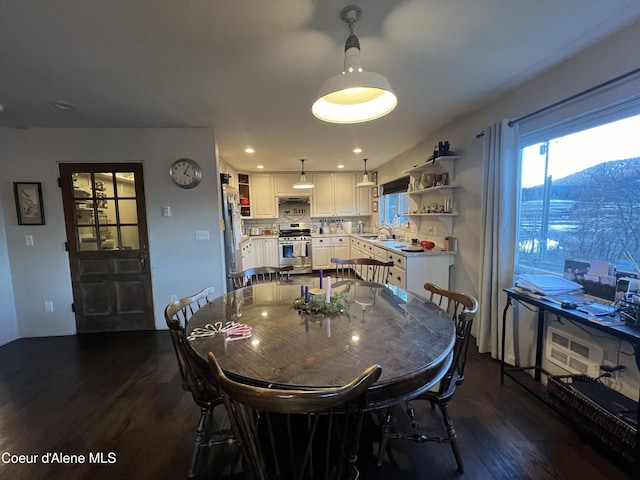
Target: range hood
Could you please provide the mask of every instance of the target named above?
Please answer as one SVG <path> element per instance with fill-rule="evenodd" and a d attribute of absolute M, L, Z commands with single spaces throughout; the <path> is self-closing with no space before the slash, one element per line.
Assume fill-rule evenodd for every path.
<path fill-rule="evenodd" d="M 278 197 L 278 202 L 279 204 L 290 203 L 310 203 L 310 197 L 308 196 L 288 196 L 284 197 Z"/>

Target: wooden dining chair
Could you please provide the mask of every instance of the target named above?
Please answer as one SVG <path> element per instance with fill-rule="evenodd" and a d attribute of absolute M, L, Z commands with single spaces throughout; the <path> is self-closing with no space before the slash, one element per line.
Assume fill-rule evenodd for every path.
<path fill-rule="evenodd" d="M 241 441 L 244 456 L 258 479 L 277 478 L 291 479 L 314 478 L 358 478 L 356 463 L 367 390 L 381 375 L 380 365 L 373 365 L 352 381 L 340 387 L 322 388 L 304 390 L 292 389 L 264 388 L 237 382 L 225 375 L 212 352 L 209 352 L 209 363 L 213 378 L 224 395 L 224 402 L 235 434 Z M 314 464 L 317 455 L 318 463 Z"/>
<path fill-rule="evenodd" d="M 243 288 L 250 285 L 261 283 L 265 283 L 277 281 L 290 281 L 290 272 L 295 268 L 291 265 L 288 266 L 278 267 L 271 266 L 257 267 L 238 272 L 230 272 L 227 277 L 231 278 L 235 289 Z"/>
<path fill-rule="evenodd" d="M 463 382 L 469 339 L 473 320 L 478 309 L 478 303 L 476 299 L 468 294 L 445 290 L 431 283 L 427 283 L 423 286 L 428 293 L 428 298 L 446 311 L 454 323 L 456 331 L 456 337 L 451 365 L 439 383 L 410 401 L 427 400 L 433 409 L 438 406 L 446 432 L 446 437 L 422 433 L 415 417 L 415 411 L 409 400 L 404 402 L 405 410 L 411 422 L 411 432 L 407 433 L 391 432 L 392 415 L 394 407 L 387 409 L 382 426 L 382 436 L 378 453 L 378 466 L 382 465 L 382 455 L 385 450 L 389 439 L 405 439 L 420 443 L 431 441 L 442 443 L 447 440 L 450 444 L 458 467 L 458 473 L 464 473 L 464 467 L 457 441 L 457 435 L 448 410 L 448 402 L 452 399 L 456 389 Z"/>
<path fill-rule="evenodd" d="M 233 441 L 230 429 L 214 428 L 214 419 L 213 415 L 215 407 L 223 403 L 222 394 L 211 380 L 211 376 L 205 363 L 198 359 L 190 346 L 185 333 L 188 322 L 193 314 L 213 299 L 214 287 L 208 287 L 193 295 L 182 298 L 167 305 L 164 312 L 174 348 L 183 389 L 191 393 L 194 401 L 200 408 L 201 413 L 196 429 L 196 434 L 192 456 L 188 472 L 188 477 L 193 478 L 196 472 L 199 455 L 202 448 L 216 445 Z"/>
<path fill-rule="evenodd" d="M 371 282 L 386 284 L 389 280 L 390 274 L 390 269 L 394 266 L 394 262 L 383 262 L 377 259 L 363 258 L 347 259 L 331 258 L 331 262 L 336 265 L 336 275 L 339 280 L 360 279 Z"/>

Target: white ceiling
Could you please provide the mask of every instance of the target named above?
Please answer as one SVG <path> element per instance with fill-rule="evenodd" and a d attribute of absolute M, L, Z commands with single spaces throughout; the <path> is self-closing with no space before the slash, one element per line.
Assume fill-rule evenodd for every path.
<path fill-rule="evenodd" d="M 0 127 L 207 127 L 215 130 L 221 158 L 237 168 L 252 171 L 261 163 L 267 171 L 299 170 L 299 158 L 307 158 L 306 171 L 332 170 L 341 162 L 349 170 L 361 170 L 365 157 L 371 170 L 424 140 L 427 134 L 468 112 L 477 109 L 526 80 L 640 17 L 639 0 L 451 0 L 353 1 L 364 10 L 354 29 L 361 42 L 363 68 L 386 75 L 400 100 L 396 109 L 388 116 L 365 124 L 345 125 L 326 124 L 312 116 L 310 108 L 322 82 L 341 71 L 348 26 L 338 17 L 347 0 L 4 0 L 0 5 L 0 105 Z M 64 100 L 78 107 L 65 112 L 51 106 L 53 100 Z M 251 157 L 243 151 L 248 145 L 257 151 Z M 364 149 L 362 154 L 351 153 L 356 146 Z"/>

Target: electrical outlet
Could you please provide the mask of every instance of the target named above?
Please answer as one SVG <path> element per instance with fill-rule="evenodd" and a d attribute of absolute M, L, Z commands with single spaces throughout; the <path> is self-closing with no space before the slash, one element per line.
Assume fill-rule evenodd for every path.
<path fill-rule="evenodd" d="M 54 308 L 53 303 L 52 301 L 45 301 L 44 304 L 44 310 L 46 313 L 50 313 L 54 312 Z"/>
<path fill-rule="evenodd" d="M 437 228 L 434 226 L 429 226 L 427 230 L 427 234 L 430 235 L 434 236 L 437 235 Z"/>
<path fill-rule="evenodd" d="M 210 238 L 210 234 L 209 230 L 201 230 L 199 231 L 195 231 L 195 240 L 209 240 Z"/>

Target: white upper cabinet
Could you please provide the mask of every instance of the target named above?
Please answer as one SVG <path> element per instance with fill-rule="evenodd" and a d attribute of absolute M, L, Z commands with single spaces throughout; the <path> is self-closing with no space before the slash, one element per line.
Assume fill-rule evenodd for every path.
<path fill-rule="evenodd" d="M 357 188 L 356 191 L 357 202 L 356 205 L 356 214 L 362 216 L 367 215 L 371 215 L 375 212 L 372 211 L 372 195 L 373 195 L 371 186 L 366 188 Z"/>
<path fill-rule="evenodd" d="M 351 216 L 356 215 L 356 177 L 355 173 L 346 173 L 342 174 L 334 174 L 334 210 L 336 216 Z"/>
<path fill-rule="evenodd" d="M 352 173 L 337 174 L 331 173 L 321 173 L 319 174 L 314 174 L 313 180 L 315 187 L 312 194 L 312 198 L 311 217 L 325 217 L 356 216 L 356 175 Z"/>
<path fill-rule="evenodd" d="M 295 197 L 302 196 L 310 196 L 311 194 L 310 190 L 298 189 L 293 188 L 294 184 L 300 181 L 300 173 L 291 174 L 289 173 L 278 173 L 275 178 L 276 190 L 276 196 L 291 196 Z M 313 175 L 306 174 L 306 179 L 313 182 Z"/>
<path fill-rule="evenodd" d="M 251 218 L 258 218 L 270 219 L 277 218 L 278 212 L 274 188 L 274 174 L 252 174 L 250 183 L 251 189 Z"/>

